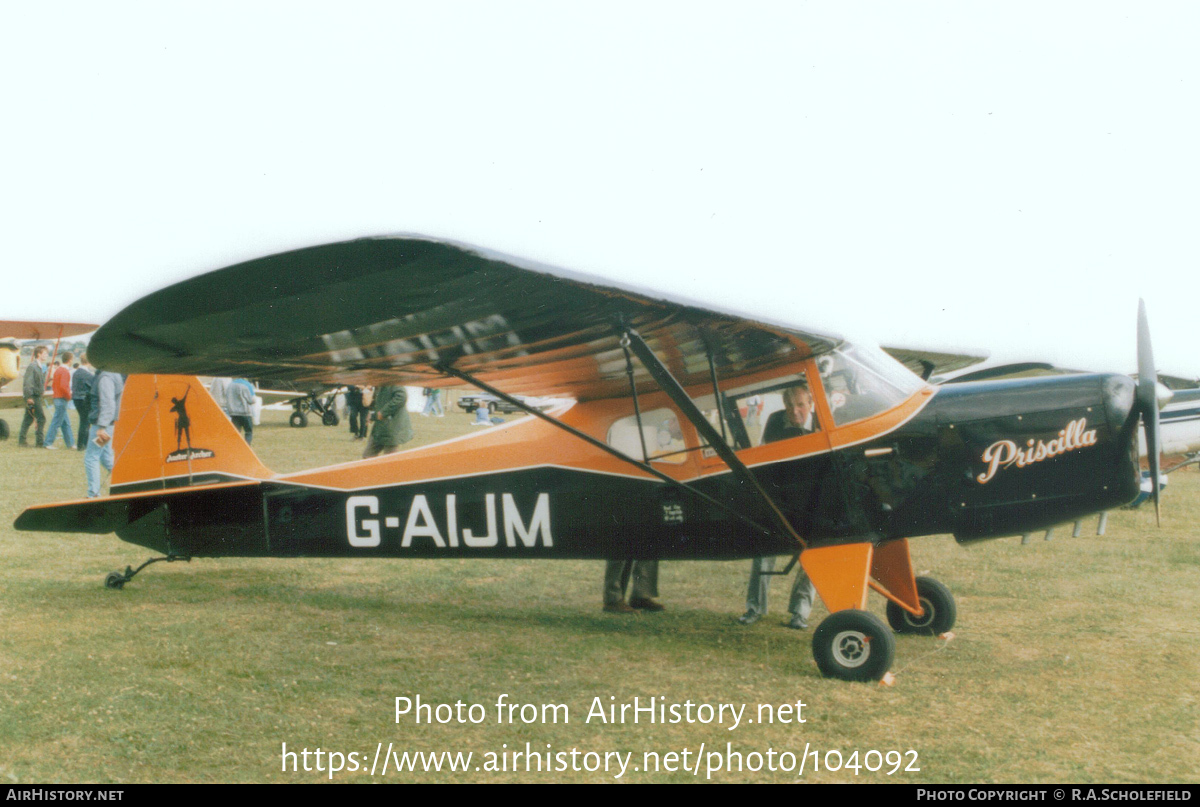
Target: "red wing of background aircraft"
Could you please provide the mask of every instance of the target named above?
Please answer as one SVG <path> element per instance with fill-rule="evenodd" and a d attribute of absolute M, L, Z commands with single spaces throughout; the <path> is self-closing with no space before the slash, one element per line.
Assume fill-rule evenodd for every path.
<path fill-rule="evenodd" d="M 17 321 L 0 321 L 0 339 L 35 340 L 58 340 L 63 338 L 85 334 L 96 330 L 98 326 L 94 324 L 62 322 L 47 322 Z"/>
<path fill-rule="evenodd" d="M 955 619 L 955 603 L 945 585 L 914 575 L 907 538 L 949 532 L 963 541 L 1027 532 L 1122 504 L 1138 494 L 1136 435 L 1139 416 L 1154 430 L 1157 408 L 1125 375 L 1079 375 L 933 387 L 881 352 L 826 334 L 642 293 L 469 246 L 416 237 L 391 237 L 322 245 L 243 263 L 174 285 L 131 305 L 99 330 L 89 348 L 96 366 L 131 373 L 122 403 L 110 497 L 31 507 L 16 520 L 20 530 L 110 533 L 173 558 L 206 556 L 726 559 L 796 554 L 831 613 L 813 634 L 813 652 L 823 674 L 851 680 L 877 680 L 887 673 L 894 656 L 893 630 L 932 635 L 947 631 Z M 193 376 L 267 377 L 303 383 L 477 387 L 534 415 L 470 437 L 369 460 L 276 476 L 259 462 Z M 773 441 L 770 423 L 783 417 L 783 392 L 806 386 L 815 403 L 813 427 Z M 515 394 L 572 398 L 575 404 L 549 415 L 523 403 Z M 889 625 L 866 609 L 871 589 L 885 597 Z M 120 588 L 136 571 L 110 574 L 108 584 Z"/>

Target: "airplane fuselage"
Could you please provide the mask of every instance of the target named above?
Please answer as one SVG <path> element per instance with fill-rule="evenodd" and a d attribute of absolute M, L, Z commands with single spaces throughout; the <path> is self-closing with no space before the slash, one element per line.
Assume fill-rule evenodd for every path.
<path fill-rule="evenodd" d="M 723 464 L 710 462 L 686 421 L 681 423 L 689 449 L 686 461 L 666 467 L 673 478 L 729 507 L 723 507 L 620 462 L 538 420 L 528 419 L 497 428 L 493 433 L 357 463 L 258 481 L 196 488 L 167 497 L 117 530 L 121 538 L 169 554 L 194 556 L 619 558 L 730 559 L 797 552 L 796 541 L 773 530 L 766 508 Z M 1012 534 L 1046 527 L 1125 503 L 1137 495 L 1136 457 L 1133 450 L 1132 381 L 1117 375 L 1084 375 L 956 385 L 922 392 L 905 410 L 846 427 L 738 452 L 799 533 L 814 546 L 951 533 L 964 541 Z M 606 401 L 572 407 L 562 418 L 600 437 L 626 412 Z M 646 409 L 664 403 L 646 395 Z"/>

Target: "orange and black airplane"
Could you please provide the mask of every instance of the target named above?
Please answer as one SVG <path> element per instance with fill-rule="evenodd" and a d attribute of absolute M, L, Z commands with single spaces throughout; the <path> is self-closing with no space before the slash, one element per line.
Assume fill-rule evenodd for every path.
<path fill-rule="evenodd" d="M 773 555 L 796 555 L 831 613 L 814 632 L 813 651 L 822 674 L 850 680 L 879 680 L 893 663 L 895 631 L 935 635 L 950 629 L 956 616 L 953 597 L 942 583 L 913 575 L 908 538 L 948 532 L 965 541 L 1023 533 L 1122 505 L 1138 494 L 1137 425 L 1145 417 L 1153 449 L 1157 420 L 1153 386 L 1139 390 L 1128 376 L 1096 374 L 931 386 L 882 352 L 832 336 L 645 294 L 474 247 L 405 235 L 328 244 L 249 261 L 170 286 L 127 307 L 96 333 L 89 350 L 97 367 L 129 373 L 115 436 L 116 460 L 109 497 L 30 507 L 15 522 L 21 530 L 110 533 L 174 559 L 217 556 L 733 559 Z M 278 476 L 262 465 L 193 376 L 269 377 L 302 383 L 478 387 L 532 416 L 475 435 L 377 458 Z M 785 391 L 799 386 L 812 395 L 812 423 L 780 433 Z M 516 395 L 569 398 L 559 410 L 542 413 Z M 871 589 L 886 597 L 888 624 L 866 609 Z M 1140 360 L 1153 366 L 1142 316 Z M 136 571 L 110 574 L 108 584 L 119 589 Z"/>

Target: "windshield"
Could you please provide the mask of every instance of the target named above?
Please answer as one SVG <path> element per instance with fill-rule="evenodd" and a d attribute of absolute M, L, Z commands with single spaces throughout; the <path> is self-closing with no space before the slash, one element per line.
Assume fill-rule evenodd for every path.
<path fill-rule="evenodd" d="M 898 404 L 912 395 L 923 386 L 923 382 L 905 367 L 878 348 L 871 346 L 845 346 L 816 360 L 836 426 L 871 417 Z"/>

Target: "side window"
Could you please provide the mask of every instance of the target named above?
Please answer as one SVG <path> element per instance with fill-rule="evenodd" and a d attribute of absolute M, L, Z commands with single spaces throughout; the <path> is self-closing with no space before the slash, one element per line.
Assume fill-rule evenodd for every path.
<path fill-rule="evenodd" d="M 643 439 L 648 461 L 681 465 L 687 458 L 686 447 L 678 418 L 672 409 L 663 408 L 641 413 L 642 429 L 639 436 L 637 416 L 630 416 L 617 420 L 609 429 L 606 441 L 609 446 L 635 459 L 643 459 Z"/>
<path fill-rule="evenodd" d="M 780 388 L 773 389 L 763 395 L 765 401 L 762 419 L 762 428 L 759 444 L 771 443 L 820 431 L 821 427 L 815 408 L 814 398 L 807 383 L 793 383 Z"/>
<path fill-rule="evenodd" d="M 726 423 L 724 434 L 736 451 L 811 433 L 821 429 L 805 374 L 796 374 L 791 376 L 724 392 L 722 400 Z M 721 430 L 720 418 L 713 394 L 696 399 L 697 405 L 716 429 Z M 706 446 L 703 451 L 706 458 L 715 456 L 715 452 Z"/>

